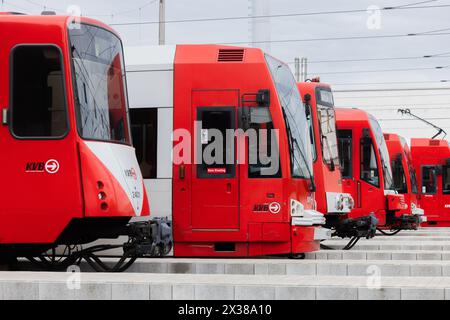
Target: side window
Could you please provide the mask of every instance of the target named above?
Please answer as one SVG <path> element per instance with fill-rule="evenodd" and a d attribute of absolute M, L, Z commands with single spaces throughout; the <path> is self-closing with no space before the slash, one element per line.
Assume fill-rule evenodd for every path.
<path fill-rule="evenodd" d="M 413 194 L 418 194 L 418 185 L 416 172 L 413 166 L 411 165 L 410 164 L 409 170 L 411 178 L 411 190 Z"/>
<path fill-rule="evenodd" d="M 368 138 L 362 138 L 361 141 L 361 146 L 360 150 L 361 156 L 361 180 L 365 181 L 368 183 L 378 187 L 380 186 L 378 164 L 375 150 L 372 139 Z"/>
<path fill-rule="evenodd" d="M 337 130 L 338 138 L 338 144 L 339 152 L 340 166 L 343 178 L 353 178 L 352 169 L 352 140 L 353 142 L 352 135 L 352 130 Z"/>
<path fill-rule="evenodd" d="M 157 179 L 157 130 L 158 108 L 140 108 L 138 109 L 130 109 L 130 116 L 132 136 L 133 143 L 136 150 L 136 154 L 142 173 L 144 179 Z"/>
<path fill-rule="evenodd" d="M 448 195 L 449 193 L 450 195 L 450 166 L 444 166 L 443 169 L 443 193 Z"/>
<path fill-rule="evenodd" d="M 314 124 L 311 106 L 308 104 L 306 104 L 305 107 L 306 114 L 307 116 L 307 120 L 309 128 L 311 145 L 312 160 L 315 161 L 316 161 L 317 157 L 317 153 L 315 139 L 314 128 Z"/>
<path fill-rule="evenodd" d="M 335 112 L 333 108 L 318 105 L 318 119 L 320 126 L 321 142 L 323 158 L 324 163 L 329 166 L 335 166 L 339 165 L 339 160 L 338 149 L 336 137 Z"/>
<path fill-rule="evenodd" d="M 399 154 L 397 158 L 393 160 L 392 161 L 393 178 L 394 184 L 394 188 L 397 192 L 401 194 L 405 194 L 408 193 L 407 182 L 405 173 L 402 161 L 401 154 Z"/>
<path fill-rule="evenodd" d="M 246 132 L 249 139 L 248 146 L 248 178 L 281 178 L 281 170 L 279 154 L 279 148 L 276 134 L 274 128 L 269 108 L 264 108 L 244 107 L 243 112 L 249 113 L 249 128 Z"/>
<path fill-rule="evenodd" d="M 12 116 L 12 122 L 11 129 L 14 135 L 20 138 L 62 138 L 68 131 L 68 122 L 61 52 L 55 46 L 43 46 L 25 45 L 14 48 L 12 52 L 12 66 L 11 70 L 12 80 L 11 108 Z"/>
<path fill-rule="evenodd" d="M 422 169 L 422 193 L 425 194 L 436 194 L 437 192 L 437 171 L 435 166 L 423 166 Z"/>

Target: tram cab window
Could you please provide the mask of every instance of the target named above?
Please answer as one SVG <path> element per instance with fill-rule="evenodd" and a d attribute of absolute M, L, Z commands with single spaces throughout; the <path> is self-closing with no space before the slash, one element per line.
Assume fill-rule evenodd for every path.
<path fill-rule="evenodd" d="M 449 195 L 450 193 L 450 165 L 448 165 L 443 167 L 443 193 Z"/>
<path fill-rule="evenodd" d="M 422 169 L 422 193 L 425 194 L 436 194 L 437 192 L 437 168 L 434 166 L 423 166 Z"/>
<path fill-rule="evenodd" d="M 353 142 L 352 135 L 352 130 L 337 130 L 338 141 L 339 155 L 340 162 L 340 166 L 343 178 L 353 178 L 352 169 L 352 140 Z"/>
<path fill-rule="evenodd" d="M 366 182 L 377 187 L 381 186 L 380 185 L 379 176 L 379 171 L 377 159 L 372 139 L 368 138 L 363 138 L 361 141 L 361 179 Z"/>
<path fill-rule="evenodd" d="M 247 113 L 248 122 L 245 127 L 247 136 L 249 140 L 248 145 L 248 178 L 281 178 L 281 171 L 279 153 L 279 146 L 275 132 L 270 111 L 270 108 L 257 107 L 244 107 L 243 112 Z"/>
<path fill-rule="evenodd" d="M 305 104 L 305 108 L 309 129 L 311 145 L 312 159 L 314 161 L 316 161 L 317 157 L 317 154 L 315 141 L 313 117 L 312 113 L 312 109 L 310 105 L 309 104 Z"/>
<path fill-rule="evenodd" d="M 408 193 L 407 183 L 406 176 L 403 165 L 402 160 L 401 154 L 400 154 L 393 160 L 392 161 L 393 179 L 394 183 L 394 187 L 397 192 L 401 194 L 405 194 Z"/>

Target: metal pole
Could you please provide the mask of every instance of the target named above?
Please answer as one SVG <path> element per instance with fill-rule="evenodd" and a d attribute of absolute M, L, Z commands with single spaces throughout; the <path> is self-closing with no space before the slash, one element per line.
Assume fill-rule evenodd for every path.
<path fill-rule="evenodd" d="M 159 45 L 165 45 L 165 0 L 159 0 Z"/>
<path fill-rule="evenodd" d="M 302 58 L 302 74 L 303 76 L 302 81 L 306 81 L 306 80 L 308 77 L 308 71 L 307 62 L 307 58 Z"/>
<path fill-rule="evenodd" d="M 295 77 L 297 82 L 300 82 L 300 60 L 299 58 L 295 58 Z"/>

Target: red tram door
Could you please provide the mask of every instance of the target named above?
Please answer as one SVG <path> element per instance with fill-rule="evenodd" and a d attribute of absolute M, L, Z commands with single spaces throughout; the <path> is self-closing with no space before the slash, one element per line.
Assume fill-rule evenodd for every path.
<path fill-rule="evenodd" d="M 33 44 L 34 39 L 22 35 L 18 40 L 5 38 L 0 42 L 3 47 L 0 54 L 0 61 L 5 62 L 0 65 L 1 82 L 0 97 L 1 107 L 9 106 L 7 115 L 2 109 L 2 124 L 0 128 L 0 147 L 1 151 L 0 164 L 5 170 L 3 177 L 9 186 L 1 189 L 2 199 L 9 199 L 0 203 L 0 214 L 4 222 L 0 226 L 1 242 L 17 243 L 28 242 L 32 239 L 43 243 L 55 241 L 63 227 L 68 224 L 74 213 L 82 213 L 82 202 L 77 149 L 69 121 L 69 102 L 66 96 L 67 79 L 64 67 L 64 59 L 60 46 L 49 44 Z M 45 230 L 40 238 L 33 237 L 33 230 L 42 228 Z M 55 217 L 50 225 L 41 223 L 47 217 Z M 11 225 L 21 226 L 22 232 L 15 232 Z M 48 34 L 44 42 L 52 43 Z"/>
<path fill-rule="evenodd" d="M 234 133 L 238 124 L 237 118 L 239 101 L 239 95 L 237 90 L 226 90 L 222 91 L 196 91 L 192 92 L 193 129 L 194 133 L 192 155 L 194 162 L 192 166 L 192 199 L 191 224 L 193 230 L 208 230 L 237 231 L 240 227 L 239 204 L 239 170 L 236 164 L 236 140 Z"/>

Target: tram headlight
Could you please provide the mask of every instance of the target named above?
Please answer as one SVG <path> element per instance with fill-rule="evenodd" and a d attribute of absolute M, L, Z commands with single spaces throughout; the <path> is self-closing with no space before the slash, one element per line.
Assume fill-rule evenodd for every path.
<path fill-rule="evenodd" d="M 300 202 L 294 199 L 291 199 L 290 204 L 290 212 L 292 217 L 303 217 L 304 215 L 304 205 Z"/>

